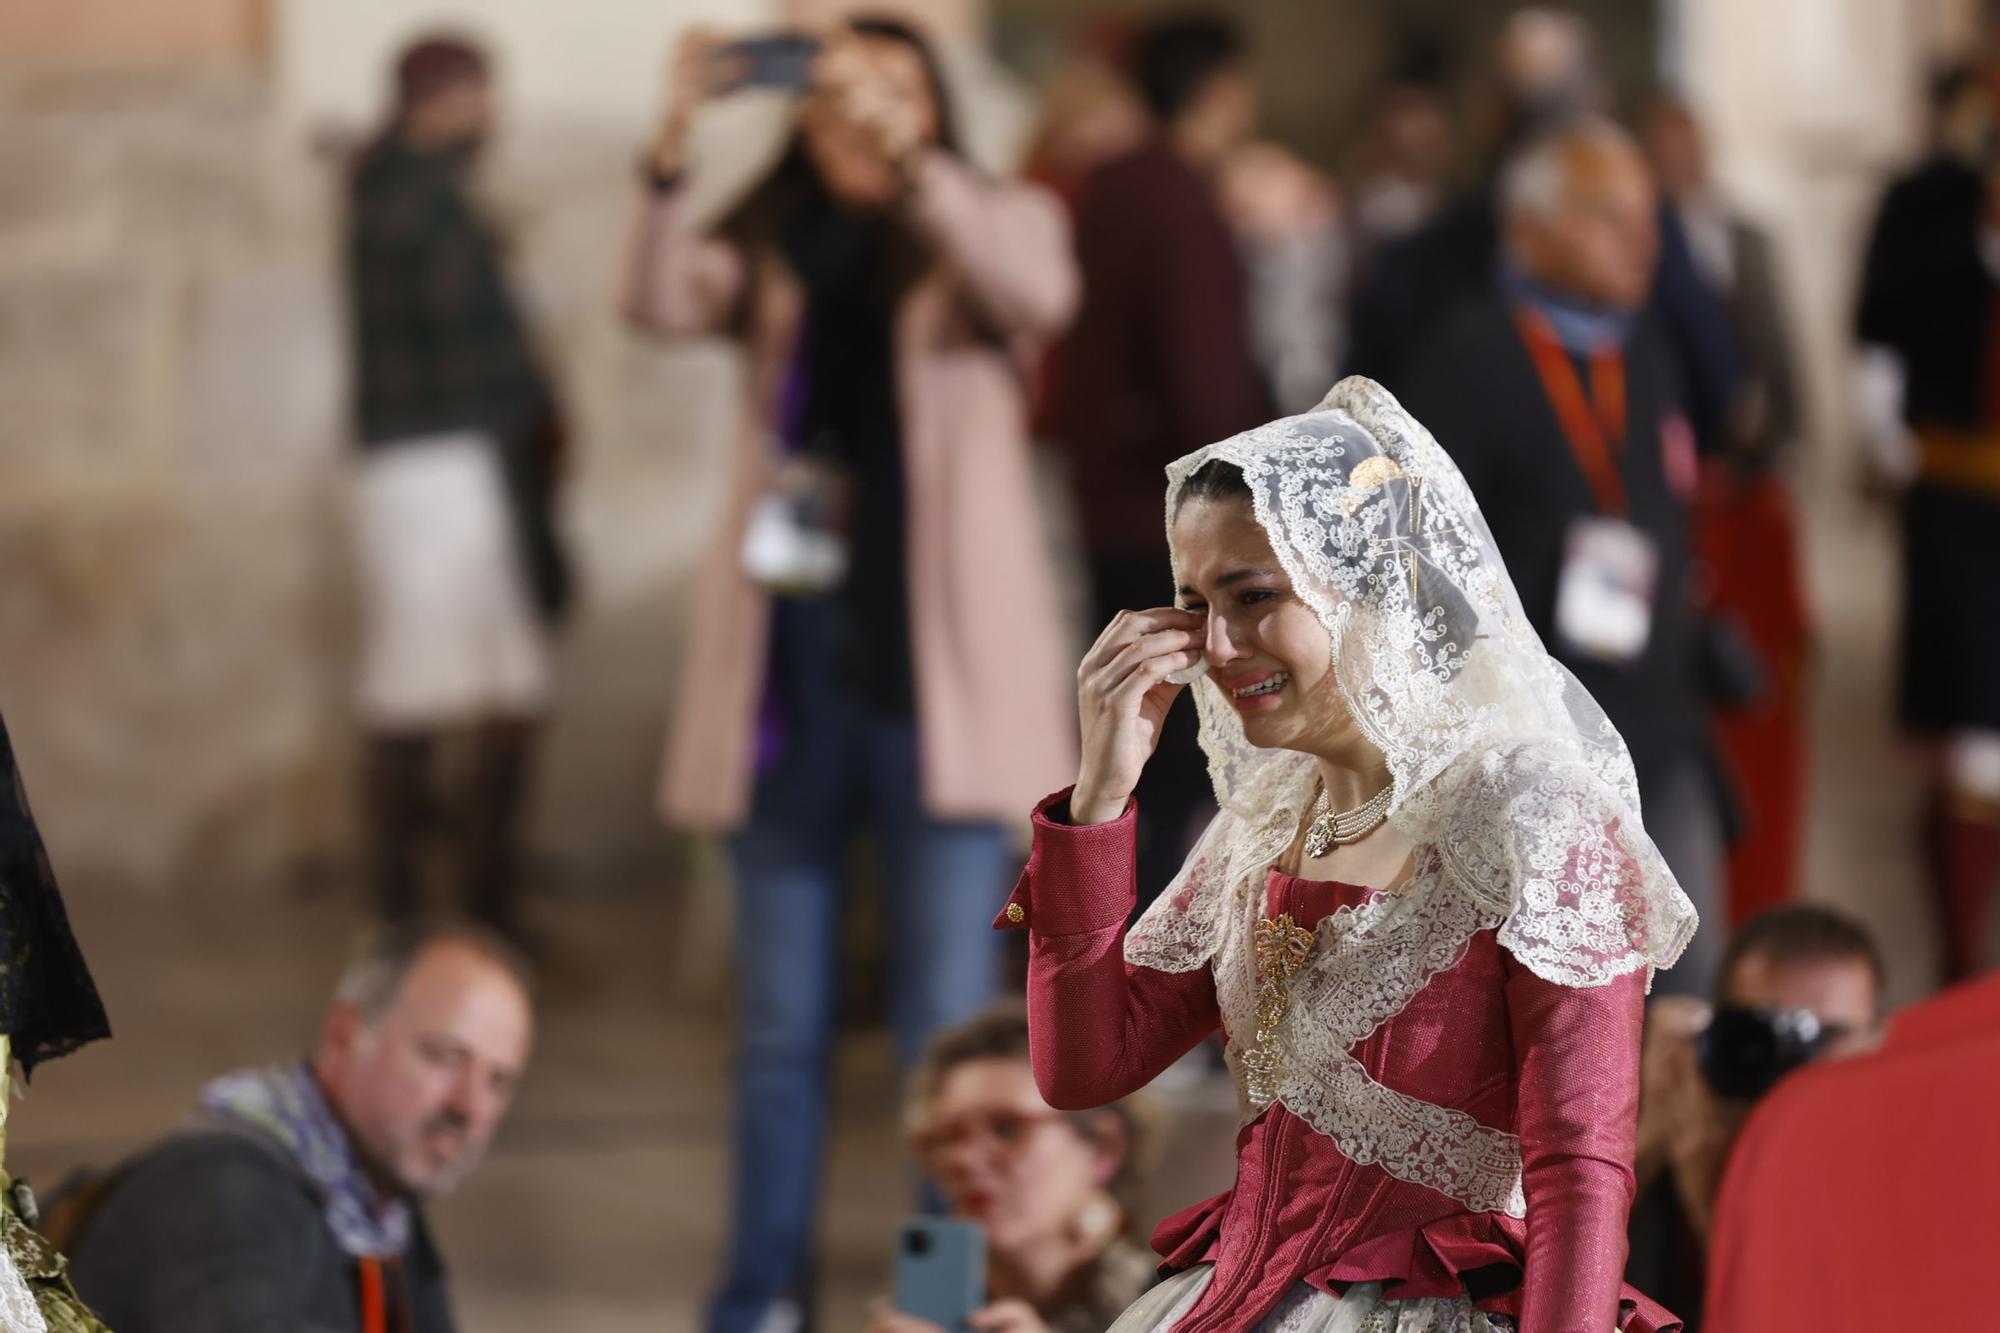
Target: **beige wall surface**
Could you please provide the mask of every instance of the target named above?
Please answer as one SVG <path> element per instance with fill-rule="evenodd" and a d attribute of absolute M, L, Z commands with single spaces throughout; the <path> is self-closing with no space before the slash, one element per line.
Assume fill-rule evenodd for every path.
<path fill-rule="evenodd" d="M 129 68 L 243 62 L 258 59 L 264 48 L 268 0 L 10 0 L 0 7 L 0 65 L 43 64 Z"/>
<path fill-rule="evenodd" d="M 443 26 L 483 37 L 499 57 L 510 111 L 520 119 L 599 119 L 637 125 L 653 112 L 672 39 L 690 22 L 749 29 L 775 24 L 779 11 L 775 0 L 371 0 L 272 0 L 275 79 L 286 109 L 312 119 L 356 123 L 378 115 L 385 94 L 384 75 L 393 53 L 413 35 Z"/>

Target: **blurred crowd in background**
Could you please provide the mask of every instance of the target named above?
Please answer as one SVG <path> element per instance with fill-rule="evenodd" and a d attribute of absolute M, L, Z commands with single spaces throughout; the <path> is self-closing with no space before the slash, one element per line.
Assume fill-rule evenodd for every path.
<path fill-rule="evenodd" d="M 1797 481 L 1803 455 L 1863 443 L 1852 472 L 1903 524 L 1898 719 L 1926 792 L 1919 837 L 1944 986 L 1980 985 L 2000 841 L 2000 247 L 2000 29 L 1932 78 L 1924 152 L 1885 192 L 1860 266 L 1847 429 L 1814 438 L 1782 248 L 1714 182 L 1702 119 L 1679 87 L 1612 88 L 1591 26 L 1567 10 L 1511 13 L 1471 64 L 1487 100 L 1473 115 L 1434 43 L 1413 43 L 1369 88 L 1341 163 L 1318 162 L 1266 130 L 1248 35 L 1226 11 L 1087 21 L 1045 81 L 1018 173 L 977 165 L 945 65 L 921 26 L 884 16 L 795 31 L 690 30 L 671 57 L 656 132 L 633 150 L 633 215 L 611 300 L 636 338 L 726 340 L 741 356 L 719 507 L 704 520 L 667 720 L 659 803 L 670 826 L 721 837 L 731 880 L 736 1067 L 725 1255 L 708 1321 L 720 1333 L 814 1328 L 825 1157 L 837 1127 L 830 1075 L 846 972 L 878 969 L 906 1098 L 913 1201 L 985 1226 L 995 1332 L 1102 1329 L 1152 1277 L 1130 1185 L 1148 1166 L 1161 1104 L 1057 1114 L 1034 1091 L 1009 937 L 994 930 L 1026 811 L 1073 775 L 1076 653 L 1114 613 L 1172 601 L 1161 509 L 1164 465 L 1201 445 L 1317 403 L 1342 374 L 1368 374 L 1398 395 L 1465 472 L 1539 633 L 1606 709 L 1633 751 L 1650 831 L 1703 917 L 1694 948 L 1659 982 L 1648 1028 L 1630 1279 L 1696 1327 L 1759 1330 L 1764 1286 L 1873 1205 L 1854 1190 L 1803 1224 L 1788 1204 L 1826 1157 L 1784 1156 L 1781 1113 L 1836 1141 L 1845 1114 L 1928 1115 L 1902 1024 L 1886 1025 L 1884 950 L 1855 919 L 1804 900 L 1813 642 Z M 578 468 L 563 386 L 511 276 L 501 227 L 467 183 L 505 95 L 475 34 L 411 44 L 393 70 L 394 107 L 348 168 L 342 261 L 353 372 L 352 533 L 362 629 L 356 675 L 363 878 L 376 915 L 402 928 L 447 909 L 479 924 L 384 955 L 396 989 L 434 949 L 505 982 L 544 952 L 524 851 L 573 582 L 560 513 Z M 172 1323 L 188 1292 L 147 1276 L 148 1263 L 270 1266 L 243 1235 L 212 1261 L 158 1237 L 194 1232 L 162 1173 L 205 1170 L 182 1142 L 71 1217 L 82 1297 L 118 1309 L 120 1330 L 259 1327 L 226 1310 Z M 1191 709 L 1179 710 L 1139 790 L 1141 899 L 1165 890 L 1214 805 Z M 700 120 L 744 91 L 797 102 L 776 160 L 720 207 L 701 207 Z M 490 1059 L 470 1035 L 460 1063 L 506 1076 L 389 1112 L 477 1157 L 526 1061 L 526 1018 Z M 443 1279 L 419 1214 L 394 1234 L 343 1234 L 330 1266 L 394 1257 L 386 1281 Z M 342 1043 L 395 1006 L 344 986 L 318 1064 L 358 1077 Z M 1166 1111 L 1223 1075 L 1199 1050 L 1155 1090 Z M 410 1170 L 373 1185 L 416 1205 L 463 1172 Z M 845 910 L 857 893 L 880 898 L 880 937 L 857 938 Z M 398 1327 L 448 1328 L 442 1299 L 422 1294 Z M 1991 1043 L 1993 1029 L 1969 1017 L 1920 1042 Z M 918 1333 L 884 1302 L 874 1333 Z M 1710 1262 L 1714 1237 L 1760 1263 Z"/>

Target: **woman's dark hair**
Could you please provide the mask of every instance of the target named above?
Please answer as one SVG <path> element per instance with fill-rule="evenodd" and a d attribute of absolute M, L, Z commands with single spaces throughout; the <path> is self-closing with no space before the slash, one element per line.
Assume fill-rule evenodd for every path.
<path fill-rule="evenodd" d="M 393 78 L 397 116 L 404 116 L 440 93 L 461 83 L 485 81 L 490 78 L 490 62 L 482 49 L 469 39 L 455 35 L 438 33 L 416 40 L 404 49 L 397 59 Z"/>
<path fill-rule="evenodd" d="M 1218 73 L 1242 60 L 1243 44 L 1238 28 L 1221 14 L 1189 14 L 1154 24 L 1137 36 L 1131 51 L 1131 75 L 1145 103 L 1160 122 L 1171 123 L 1197 98 L 1205 85 Z"/>
<path fill-rule="evenodd" d="M 1211 458 L 1184 480 L 1176 498 L 1176 510 L 1190 500 L 1216 501 L 1238 499 L 1249 501 L 1253 498 L 1252 490 L 1240 467 L 1221 458 Z"/>
<path fill-rule="evenodd" d="M 937 1035 L 909 1077 L 907 1115 L 913 1123 L 938 1094 L 948 1076 L 961 1066 L 983 1060 L 1030 1061 L 1029 1028 L 1025 1004 L 1018 1000 L 1003 1000 L 990 1006 L 962 1024 Z M 1107 1116 L 1123 1128 L 1124 1154 L 1108 1188 L 1127 1203 L 1131 1190 L 1149 1169 L 1158 1132 L 1157 1116 L 1141 1093 L 1094 1110 L 1064 1113 L 1078 1134 L 1092 1142 L 1100 1142 Z"/>
<path fill-rule="evenodd" d="M 747 249 L 767 250 L 776 246 L 780 226 L 800 208 L 826 203 L 827 193 L 806 150 L 803 130 L 794 130 L 778 160 L 760 184 L 722 220 L 719 232 Z M 932 45 L 917 28 L 899 19 L 881 16 L 856 16 L 846 22 L 847 31 L 863 39 L 901 44 L 918 56 L 935 113 L 937 147 L 955 156 L 962 156 L 960 131 L 940 62 Z M 928 251 L 915 237 L 901 228 L 887 265 L 888 297 L 891 303 L 923 274 L 929 263 Z"/>

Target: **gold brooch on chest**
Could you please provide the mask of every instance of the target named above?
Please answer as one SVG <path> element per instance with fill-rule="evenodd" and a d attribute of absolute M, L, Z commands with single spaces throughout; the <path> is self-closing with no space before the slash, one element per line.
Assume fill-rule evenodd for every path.
<path fill-rule="evenodd" d="M 1279 1029 L 1289 1008 L 1291 983 L 1308 959 L 1316 938 L 1311 930 L 1296 924 L 1288 913 L 1260 920 L 1255 927 L 1254 952 L 1258 981 L 1255 1041 L 1241 1059 L 1245 1072 L 1246 1096 L 1259 1110 L 1277 1097 L 1283 1067 L 1278 1048 Z"/>

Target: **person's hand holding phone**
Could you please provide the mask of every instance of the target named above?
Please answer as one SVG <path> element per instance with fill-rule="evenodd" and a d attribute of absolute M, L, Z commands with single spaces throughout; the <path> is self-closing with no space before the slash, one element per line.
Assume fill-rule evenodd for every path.
<path fill-rule="evenodd" d="M 1174 608 L 1119 612 L 1085 655 L 1078 671 L 1082 760 L 1070 807 L 1070 819 L 1079 826 L 1103 823 L 1119 818 L 1157 746 L 1168 709 L 1186 686 L 1168 680 L 1168 674 L 1193 668 L 1200 662 L 1205 620 L 1201 614 Z"/>
<path fill-rule="evenodd" d="M 726 42 L 713 28 L 698 25 L 685 31 L 675 46 L 666 80 L 666 104 L 648 159 L 654 176 L 665 179 L 678 175 L 686 166 L 686 143 L 695 111 L 717 91 L 716 58 Z"/>
<path fill-rule="evenodd" d="M 973 1313 L 966 1322 L 978 1333 L 1048 1333 L 1048 1327 L 1031 1305 L 1017 1298 L 993 1303 Z M 928 1321 L 896 1312 L 887 1301 L 879 1299 L 872 1303 L 865 1333 L 946 1333 L 939 1326 Z"/>

